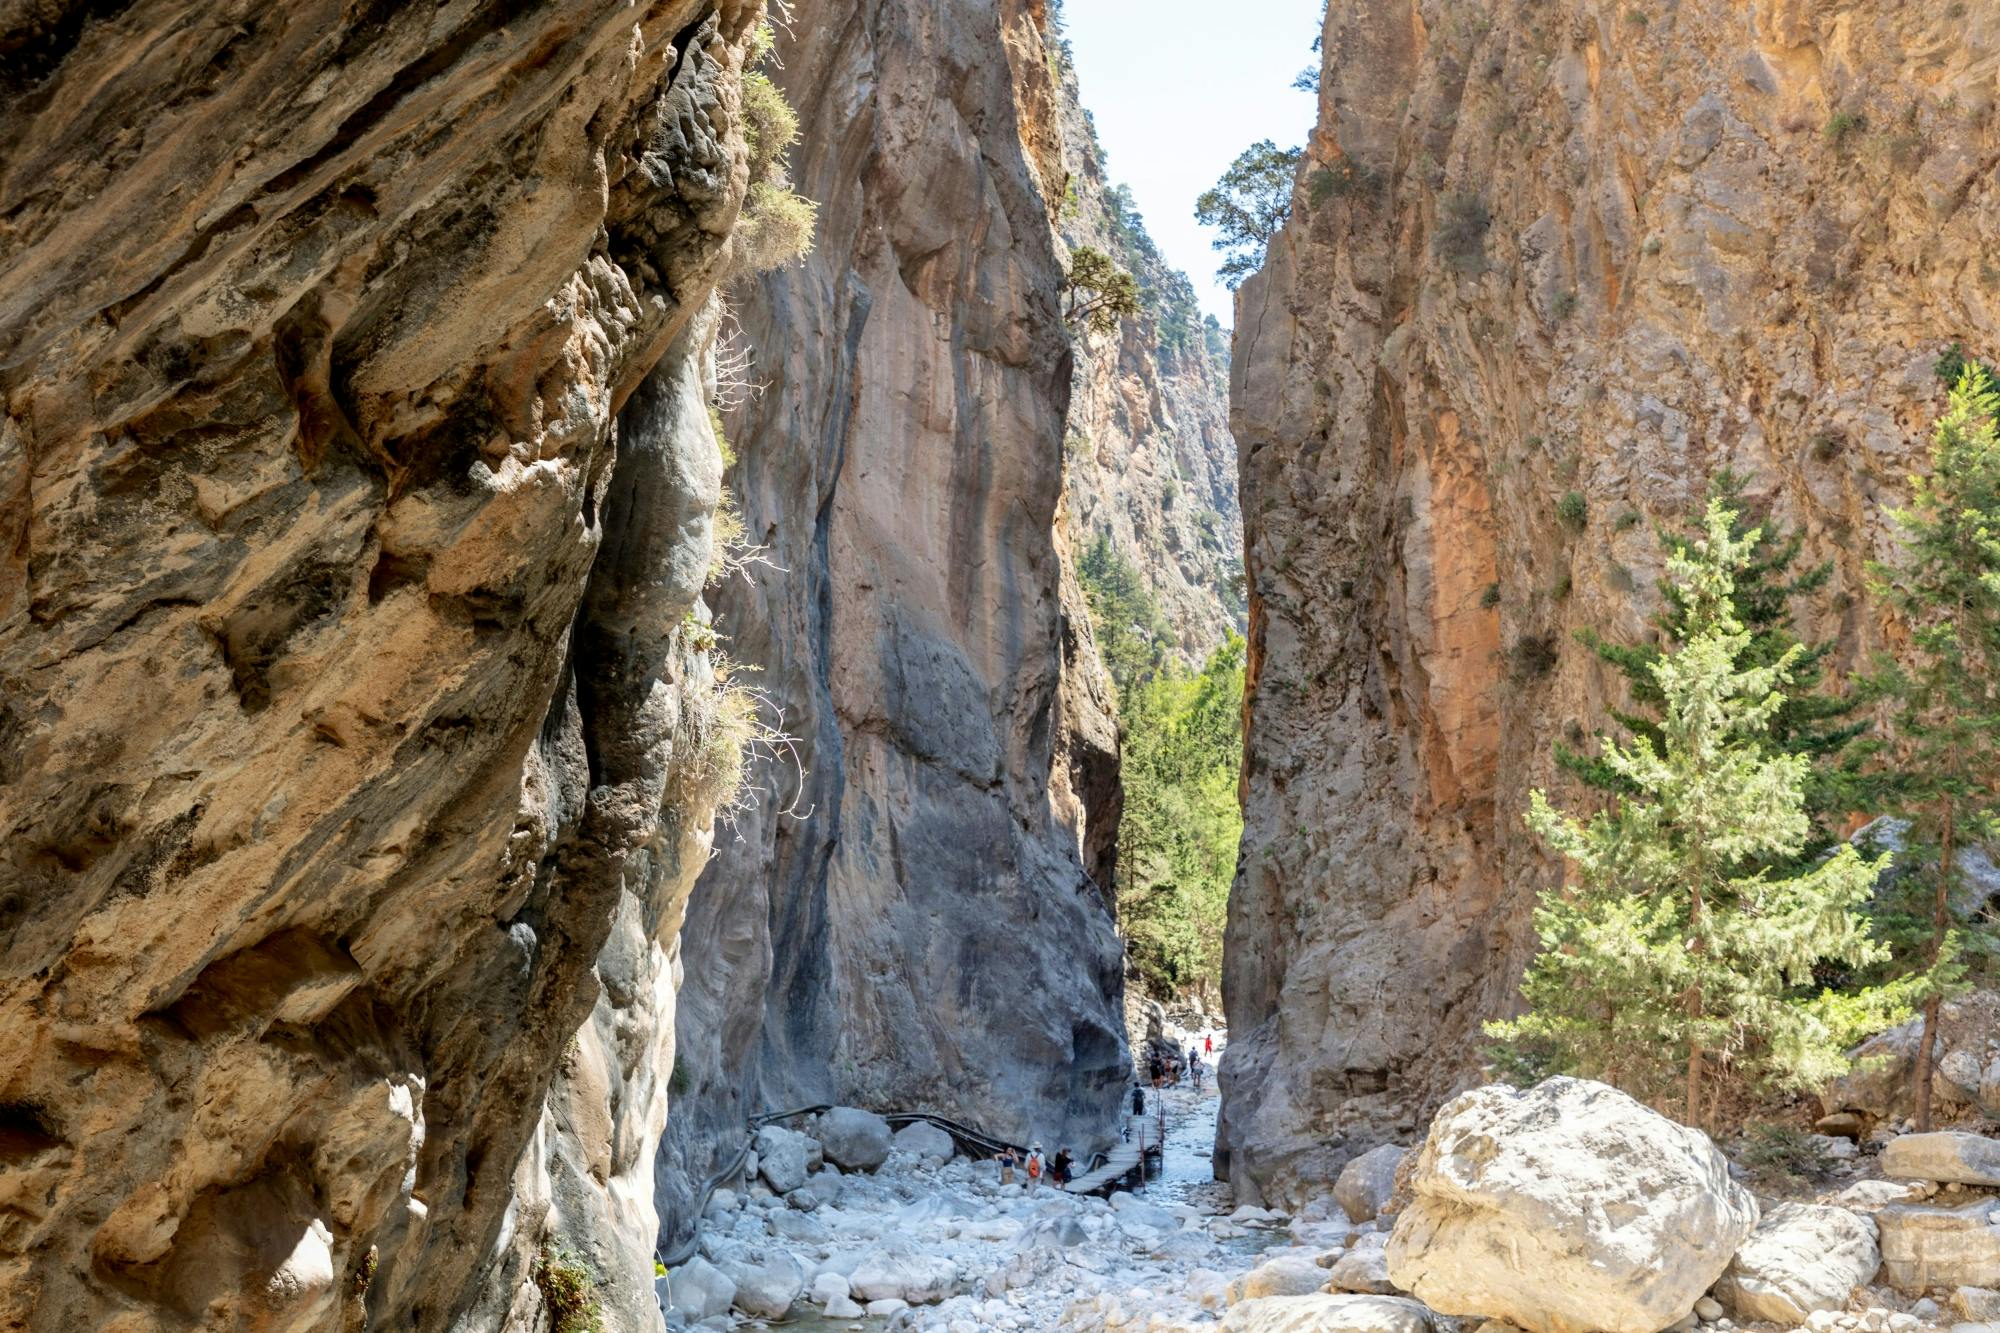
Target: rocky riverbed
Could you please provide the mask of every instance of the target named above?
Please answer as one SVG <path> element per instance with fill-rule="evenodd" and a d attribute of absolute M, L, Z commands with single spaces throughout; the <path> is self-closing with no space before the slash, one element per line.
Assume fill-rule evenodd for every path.
<path fill-rule="evenodd" d="M 1760 1197 L 1708 1139 L 1663 1120 L 1602 1085 L 1557 1079 L 1527 1092 L 1492 1087 L 1463 1097 L 1442 1112 L 1421 1152 L 1382 1148 L 1349 1164 L 1336 1195 L 1290 1216 L 1231 1204 L 1210 1176 L 1215 1094 L 1168 1089 L 1165 1166 L 1143 1191 L 1093 1199 L 1000 1183 L 997 1165 L 958 1156 L 943 1132 L 918 1124 L 892 1137 L 879 1119 L 848 1111 L 760 1134 L 753 1182 L 712 1201 L 698 1257 L 660 1282 L 671 1328 L 761 1327 L 949 1333 L 1019 1330 L 1278 1333 L 1584 1333 L 1588 1330 L 1913 1333 L 2000 1333 L 2000 1200 L 1982 1183 L 2000 1146 L 1978 1135 L 1883 1135 L 1838 1164 L 1841 1174 L 1809 1198 Z"/>

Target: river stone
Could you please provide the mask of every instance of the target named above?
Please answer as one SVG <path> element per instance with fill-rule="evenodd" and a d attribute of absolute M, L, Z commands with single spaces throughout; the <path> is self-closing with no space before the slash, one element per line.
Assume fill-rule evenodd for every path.
<path fill-rule="evenodd" d="M 1268 1259 L 1230 1282 L 1226 1290 L 1226 1299 L 1230 1305 L 1269 1297 L 1305 1295 L 1320 1292 L 1327 1278 L 1327 1272 L 1320 1268 L 1313 1256 L 1304 1254 L 1285 1254 Z"/>
<path fill-rule="evenodd" d="M 774 1250 L 767 1253 L 727 1256 L 717 1261 L 717 1266 L 736 1286 L 733 1307 L 752 1317 L 775 1319 L 783 1317 L 805 1289 L 806 1275 L 800 1263 L 788 1253 Z"/>
<path fill-rule="evenodd" d="M 941 1166 L 951 1160 L 956 1151 L 955 1143 L 947 1132 L 927 1122 L 917 1120 L 894 1134 L 893 1146 L 932 1166 Z"/>
<path fill-rule="evenodd" d="M 1397 1168 L 1407 1154 L 1406 1148 L 1385 1143 L 1358 1156 L 1343 1167 L 1335 1184 L 1334 1197 L 1348 1217 L 1355 1223 L 1367 1222 L 1379 1216 L 1392 1196 Z"/>
<path fill-rule="evenodd" d="M 1881 1280 L 1907 1294 L 1920 1295 L 1934 1287 L 1982 1286 L 2000 1276 L 2000 1205 L 1990 1198 L 1956 1207 L 1916 1204 L 1891 1204 L 1876 1212 L 1883 1262 Z"/>
<path fill-rule="evenodd" d="M 1380 1233 L 1370 1233 L 1356 1238 L 1354 1245 L 1330 1265 L 1328 1286 L 1340 1292 L 1389 1295 L 1397 1290 L 1389 1275 L 1386 1254 L 1387 1236 Z"/>
<path fill-rule="evenodd" d="M 1881 1168 L 1884 1175 L 1901 1179 L 1992 1186 L 2000 1186 L 2000 1140 L 1962 1132 L 1936 1132 L 1902 1135 L 1890 1141 L 1881 1153 Z"/>
<path fill-rule="evenodd" d="M 759 1172 L 775 1194 L 787 1195 L 805 1185 L 809 1172 L 809 1150 L 814 1145 L 808 1135 L 770 1124 L 759 1129 L 755 1141 Z"/>
<path fill-rule="evenodd" d="M 656 1281 L 663 1309 L 683 1315 L 691 1323 L 726 1313 L 736 1301 L 736 1284 L 724 1271 L 698 1255 Z"/>
<path fill-rule="evenodd" d="M 1413 1202 L 1399 1214 L 1387 1251 L 1389 1278 L 1440 1313 L 1503 1318 L 1532 1333 L 1655 1333 L 1684 1317 L 1719 1276 L 1758 1220 L 1756 1200 L 1730 1178 L 1727 1160 L 1705 1135 L 1671 1121 L 1605 1084 L 1558 1076 L 1523 1092 L 1502 1084 L 1476 1089 L 1451 1101 L 1435 1118 L 1410 1177 Z"/>
<path fill-rule="evenodd" d="M 1845 1311 L 1853 1289 L 1871 1282 L 1882 1262 L 1873 1219 L 1839 1207 L 1786 1203 L 1766 1214 L 1736 1253 L 1715 1291 L 1726 1307 L 1739 1318 L 1797 1325 L 1814 1311 Z"/>
<path fill-rule="evenodd" d="M 1246 1301 L 1232 1307 L 1219 1325 L 1223 1333 L 1433 1333 L 1434 1326 L 1426 1307 L 1414 1300 L 1385 1296 L 1316 1294 L 1272 1297 Z"/>
<path fill-rule="evenodd" d="M 873 1171 L 886 1161 L 891 1149 L 892 1135 L 887 1121 L 874 1113 L 851 1107 L 834 1107 L 820 1118 L 818 1133 L 826 1158 L 845 1170 L 858 1171 Z"/>

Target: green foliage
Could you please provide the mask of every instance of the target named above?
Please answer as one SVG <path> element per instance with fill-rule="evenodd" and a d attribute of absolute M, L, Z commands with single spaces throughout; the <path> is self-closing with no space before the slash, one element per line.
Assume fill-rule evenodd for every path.
<path fill-rule="evenodd" d="M 1501 604 L 1502 596 L 1500 584 L 1496 581 L 1488 584 L 1481 594 L 1480 604 L 1483 609 L 1491 610 L 1496 608 Z"/>
<path fill-rule="evenodd" d="M 551 1333 L 602 1333 L 604 1327 L 602 1310 L 596 1294 L 596 1276 L 581 1258 L 551 1242 L 544 1245 L 533 1269 L 533 1280 L 540 1291 L 549 1315 Z"/>
<path fill-rule="evenodd" d="M 1957 387 L 1964 378 L 1968 369 L 1977 368 L 1984 373 L 1989 381 L 2000 382 L 2000 374 L 1980 359 L 1966 356 L 1962 344 L 1955 342 L 1933 362 L 1933 372 L 1948 390 Z"/>
<path fill-rule="evenodd" d="M 1147 584 L 1105 534 L 1100 534 L 1078 563 L 1078 573 L 1090 607 L 1100 656 L 1122 693 L 1143 682 L 1162 666 L 1172 630 Z"/>
<path fill-rule="evenodd" d="M 719 408 L 712 404 L 708 408 L 709 418 L 713 435 L 725 469 L 733 468 L 737 461 L 737 456 L 732 442 L 728 439 L 723 419 Z"/>
<path fill-rule="evenodd" d="M 1196 220 L 1221 232 L 1212 246 L 1227 255 L 1219 274 L 1232 289 L 1261 266 L 1267 245 L 1289 217 L 1294 181 L 1303 154 L 1300 148 L 1279 149 L 1272 140 L 1261 141 L 1250 147 L 1234 161 L 1215 187 L 1203 193 L 1197 200 Z"/>
<path fill-rule="evenodd" d="M 1231 633 L 1197 674 L 1172 663 L 1120 693 L 1124 798 L 1117 871 L 1119 912 L 1134 967 L 1157 994 L 1218 993 L 1227 902 L 1242 830 L 1238 793 L 1241 750 L 1241 709 L 1244 680 L 1244 640 Z"/>
<path fill-rule="evenodd" d="M 1380 173 L 1350 158 L 1343 157 L 1331 166 L 1317 168 L 1308 176 L 1308 194 L 1310 203 L 1317 207 L 1331 198 L 1352 199 L 1363 202 L 1372 202 L 1383 193 L 1384 183 Z"/>
<path fill-rule="evenodd" d="M 1553 633 L 1522 634 L 1508 650 L 1509 676 L 1517 684 L 1528 684 L 1545 677 L 1553 671 L 1559 662 L 1559 641 Z"/>
<path fill-rule="evenodd" d="M 1578 296 L 1575 290 L 1569 289 L 1558 294 L 1552 304 L 1552 316 L 1558 322 L 1566 321 L 1575 311 L 1578 301 Z"/>
<path fill-rule="evenodd" d="M 811 252 L 818 205 L 783 186 L 769 181 L 750 185 L 733 235 L 736 259 L 735 270 L 739 273 L 771 271 L 802 259 Z"/>
<path fill-rule="evenodd" d="M 1434 251 L 1455 271 L 1466 276 L 1475 276 L 1485 271 L 1487 264 L 1485 242 L 1491 223 L 1491 214 L 1484 200 L 1476 195 L 1462 193 L 1446 196 L 1442 201 L 1433 244 Z"/>
<path fill-rule="evenodd" d="M 1587 820 L 1555 809 L 1541 791 L 1532 792 L 1528 826 L 1571 865 L 1572 885 L 1543 892 L 1535 919 L 1541 949 L 1521 985 L 1528 1012 L 1513 1022 L 1489 1025 L 1489 1034 L 1545 1051 L 1559 1068 L 1609 1081 L 1659 1105 L 1679 1086 L 1680 1113 L 1689 1124 L 1711 1122 L 1724 1083 L 1788 1090 L 1814 1089 L 1847 1069 L 1843 1047 L 1862 1031 L 1894 1020 L 1908 988 L 1846 995 L 1810 994 L 1815 971 L 1826 959 L 1863 967 L 1885 954 L 1860 913 L 1882 868 L 1845 844 L 1817 864 L 1776 875 L 1768 867 L 1793 861 L 1813 830 L 1804 799 L 1808 760 L 1770 748 L 1770 726 L 1787 701 L 1784 684 L 1805 650 L 1795 644 L 1772 663 L 1748 664 L 1753 634 L 1738 616 L 1735 577 L 1752 563 L 1762 539 L 1717 500 L 1708 507 L 1703 538 L 1673 555 L 1667 568 L 1680 613 L 1673 646 L 1650 665 L 1660 702 L 1659 738 L 1605 743 L 1599 758 L 1628 794 Z"/>
<path fill-rule="evenodd" d="M 1767 1187 L 1791 1186 L 1820 1182 L 1832 1174 L 1833 1160 L 1815 1136 L 1808 1134 L 1794 1126 L 1771 1122 L 1761 1122 L 1747 1126 L 1736 1156 L 1757 1182 Z"/>
<path fill-rule="evenodd" d="M 1917 1119 L 1927 1129 L 1930 1104 L 1929 1055 L 1934 1046 L 1937 998 L 1963 977 L 1962 950 L 1989 954 L 1997 941 L 1989 923 L 1961 921 L 1951 902 L 1960 877 L 1957 854 L 1968 843 L 2000 836 L 2000 433 L 2000 390 L 1983 364 L 1966 360 L 1933 435 L 1930 476 L 1914 478 L 1912 504 L 1894 515 L 1905 536 L 1900 560 L 1876 571 L 1881 594 L 1909 628 L 1909 658 L 1879 671 L 1870 684 L 1893 702 L 1891 797 L 1896 810 L 1912 822 L 1895 906 L 1918 920 L 1929 917 L 1924 947 L 1925 1025 L 1917 1068 Z"/>
<path fill-rule="evenodd" d="M 1558 501 L 1556 511 L 1559 518 L 1565 525 L 1573 530 L 1581 530 L 1587 522 L 1588 508 L 1586 498 L 1578 491 L 1572 490 L 1565 493 Z"/>
<path fill-rule="evenodd" d="M 1872 785 L 1860 774 L 1862 755 L 1854 746 L 1868 725 L 1855 717 L 1866 701 L 1861 695 L 1832 693 L 1824 676 L 1833 642 L 1806 645 L 1793 658 L 1779 687 L 1785 698 L 1770 724 L 1765 742 L 1777 751 L 1807 758 L 1806 803 L 1814 828 L 1796 856 L 1810 861 L 1836 840 L 1836 825 L 1866 797 Z M 1752 526 L 1743 508 L 1744 479 L 1725 469 L 1710 480 L 1709 500 L 1735 514 L 1732 540 L 1755 538 L 1732 577 L 1734 607 L 1749 636 L 1739 666 L 1770 666 L 1800 647 L 1792 628 L 1791 602 L 1821 592 L 1833 573 L 1830 562 L 1796 571 L 1804 536 L 1772 525 Z M 1631 703 L 1611 715 L 1621 728 L 1658 749 L 1664 743 L 1658 716 L 1663 700 L 1655 672 L 1662 648 L 1650 643 L 1612 644 L 1586 629 L 1576 639 L 1625 678 Z M 1611 796 L 1630 794 L 1630 789 L 1604 762 L 1557 744 L 1558 764 L 1589 786 Z M 1664 608 L 1653 622 L 1661 642 L 1676 641 L 1687 609 L 1683 595 L 1673 583 L 1661 584 Z M 1687 531 L 1660 533 L 1661 545 L 1670 553 L 1701 540 L 1701 527 L 1691 524 Z M 1638 523 L 1638 514 L 1628 510 L 1617 525 L 1622 528 Z"/>
<path fill-rule="evenodd" d="M 1114 333 L 1122 319 L 1137 315 L 1141 308 L 1139 285 L 1133 275 L 1122 269 L 1104 252 L 1091 247 L 1079 247 L 1074 252 L 1063 286 L 1065 320 L 1072 329 L 1085 328 L 1096 333 Z"/>
<path fill-rule="evenodd" d="M 1858 111 L 1843 109 L 1834 113 L 1829 119 L 1825 129 L 1825 138 L 1830 145 L 1837 149 L 1844 149 L 1851 137 L 1865 129 L 1867 121 L 1864 115 Z"/>
<path fill-rule="evenodd" d="M 760 70 L 751 70 L 742 76 L 742 110 L 750 182 L 771 181 L 785 153 L 798 140 L 799 118 L 770 77 Z"/>

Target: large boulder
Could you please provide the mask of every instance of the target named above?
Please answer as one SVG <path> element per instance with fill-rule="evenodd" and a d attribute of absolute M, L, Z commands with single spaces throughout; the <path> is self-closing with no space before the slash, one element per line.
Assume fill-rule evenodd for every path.
<path fill-rule="evenodd" d="M 1397 1145 L 1383 1144 L 1349 1161 L 1342 1169 L 1335 1184 L 1334 1197 L 1348 1217 L 1355 1223 L 1368 1222 L 1378 1217 L 1387 1206 L 1394 1191 L 1397 1169 L 1407 1154 L 1407 1150 Z"/>
<path fill-rule="evenodd" d="M 737 1285 L 726 1273 L 697 1254 L 662 1278 L 656 1279 L 656 1289 L 663 1311 L 681 1314 L 689 1324 L 711 1317 L 726 1314 L 735 1302 Z"/>
<path fill-rule="evenodd" d="M 891 1149 L 892 1133 L 886 1120 L 872 1112 L 852 1107 L 835 1107 L 825 1113 L 819 1120 L 818 1135 L 826 1158 L 845 1170 L 856 1171 L 873 1171 L 886 1161 Z"/>
<path fill-rule="evenodd" d="M 959 1286 L 959 1272 L 951 1261 L 935 1255 L 912 1253 L 908 1254 L 880 1254 L 864 1260 L 848 1277 L 853 1298 L 864 1303 L 889 1299 L 900 1299 L 913 1305 L 935 1303 L 956 1294 Z"/>
<path fill-rule="evenodd" d="M 716 1266 L 735 1284 L 734 1307 L 743 1313 L 757 1318 L 776 1319 L 785 1316 L 806 1289 L 806 1273 L 797 1259 L 780 1249 L 762 1253 L 746 1253 L 719 1258 Z"/>
<path fill-rule="evenodd" d="M 1992 1186 L 2000 1186 L 2000 1140 L 1962 1132 L 1937 1132 L 1902 1135 L 1891 1140 L 1880 1153 L 1883 1175 L 1899 1179 Z"/>
<path fill-rule="evenodd" d="M 1386 1252 L 1390 1279 L 1440 1313 L 1503 1318 L 1530 1333 L 1654 1333 L 1684 1318 L 1724 1270 L 1759 1218 L 1755 1198 L 1730 1178 L 1726 1158 L 1705 1135 L 1670 1121 L 1607 1085 L 1554 1077 L 1524 1092 L 1501 1084 L 1464 1093 L 1438 1113 L 1409 1178 L 1413 1201 L 1400 1212 Z"/>
<path fill-rule="evenodd" d="M 1854 1288 L 1868 1284 L 1882 1265 L 1875 1220 L 1840 1207 L 1790 1203 L 1780 1205 L 1764 1216 L 1731 1261 L 1725 1276 L 1716 1284 L 1715 1294 L 1738 1318 L 1797 1325 L 1815 1310 L 1844 1311 Z"/>
<path fill-rule="evenodd" d="M 1876 1212 L 1883 1261 L 1881 1280 L 1908 1294 L 1919 1295 L 1934 1287 L 1980 1286 L 1992 1282 L 2000 1270 L 2000 1203 L 1987 1199 L 1956 1207 L 1893 1203 Z"/>
<path fill-rule="evenodd" d="M 808 1178 L 813 1151 L 817 1146 L 808 1135 L 774 1125 L 766 1125 L 757 1131 L 754 1150 L 758 1161 L 759 1172 L 775 1194 L 786 1195 L 802 1187 Z"/>
<path fill-rule="evenodd" d="M 1434 1326 L 1426 1307 L 1414 1300 L 1387 1296 L 1318 1294 L 1274 1297 L 1243 1302 L 1231 1308 L 1219 1326 L 1223 1333 L 1433 1333 Z"/>
<path fill-rule="evenodd" d="M 1358 1236 L 1350 1248 L 1330 1265 L 1328 1286 L 1337 1291 L 1367 1294 L 1391 1294 L 1397 1290 L 1389 1276 L 1386 1253 L 1387 1237 L 1378 1232 Z"/>
<path fill-rule="evenodd" d="M 927 1122 L 917 1121 L 908 1125 L 894 1135 L 893 1146 L 897 1149 L 908 1153 L 928 1165 L 940 1166 L 950 1161 L 956 1152 L 956 1146 L 950 1135 L 942 1129 Z"/>

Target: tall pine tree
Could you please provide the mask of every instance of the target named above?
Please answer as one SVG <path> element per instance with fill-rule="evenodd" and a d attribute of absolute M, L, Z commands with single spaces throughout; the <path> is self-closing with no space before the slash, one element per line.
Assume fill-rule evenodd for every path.
<path fill-rule="evenodd" d="M 1522 983 L 1528 1013 L 1488 1031 L 1511 1042 L 1537 1047 L 1562 1068 L 1602 1078 L 1664 1105 L 1677 1090 L 1681 1114 L 1690 1125 L 1711 1123 L 1726 1079 L 1794 1089 L 1816 1086 L 1846 1069 L 1843 1048 L 1869 1019 L 1884 1020 L 1893 996 L 1809 995 L 1815 965 L 1832 958 L 1859 968 L 1884 956 L 1860 913 L 1881 868 L 1845 844 L 1816 864 L 1793 864 L 1813 831 L 1803 797 L 1810 760 L 1771 746 L 1772 722 L 1786 705 L 1791 673 L 1807 650 L 1794 644 L 1766 663 L 1752 661 L 1752 633 L 1737 612 L 1735 577 L 1753 562 L 1762 537 L 1718 502 L 1708 507 L 1704 537 L 1668 560 L 1676 618 L 1668 647 L 1647 668 L 1658 703 L 1657 739 L 1640 731 L 1629 743 L 1604 742 L 1599 757 L 1621 793 L 1588 821 L 1555 809 L 1539 790 L 1531 794 L 1530 828 L 1571 863 L 1573 884 L 1543 893 L 1535 921 L 1542 947 Z"/>
<path fill-rule="evenodd" d="M 1959 856 L 1967 841 L 1993 838 L 2000 813 L 2000 602 L 2000 438 L 1995 438 L 2000 394 L 1986 366 L 1963 360 L 1945 413 L 1934 426 L 1930 476 L 1914 478 L 1912 504 L 1895 514 L 1906 538 L 1900 560 L 1878 572 L 1883 596 L 1910 628 L 1909 660 L 1886 670 L 1876 683 L 1893 699 L 1893 789 L 1900 813 L 1912 822 L 1904 857 L 1913 868 L 1903 886 L 1929 892 L 1923 1024 L 1914 1074 L 1917 1127 L 1929 1129 L 1939 1000 L 1962 979 L 1963 927 L 1952 907 L 1961 872 Z"/>
<path fill-rule="evenodd" d="M 1792 601 L 1824 591 L 1833 571 L 1831 561 L 1799 569 L 1804 534 L 1752 519 L 1743 497 L 1746 479 L 1725 468 L 1710 480 L 1707 503 L 1733 512 L 1731 540 L 1749 542 L 1742 566 L 1733 574 L 1735 611 L 1747 635 L 1740 666 L 1771 665 L 1797 649 L 1782 688 L 1784 701 L 1772 718 L 1766 743 L 1777 751 L 1807 757 L 1806 805 L 1814 830 L 1793 860 L 1815 858 L 1837 839 L 1839 818 L 1867 800 L 1868 782 L 1862 771 L 1863 755 L 1853 743 L 1868 730 L 1862 696 L 1830 691 L 1825 662 L 1836 646 L 1830 641 L 1802 643 L 1793 630 Z M 1665 646 L 1675 644 L 1686 610 L 1673 579 L 1660 580 L 1663 607 L 1653 621 L 1661 643 L 1615 644 L 1586 628 L 1576 638 L 1625 678 L 1632 706 L 1611 712 L 1612 719 L 1630 734 L 1661 745 L 1660 710 L 1664 701 L 1652 670 Z M 1557 763 L 1589 786 L 1608 795 L 1629 795 L 1629 786 L 1600 758 L 1556 743 Z M 1704 517 L 1696 516 L 1684 533 L 1661 529 L 1659 537 L 1668 554 L 1704 536 Z"/>

